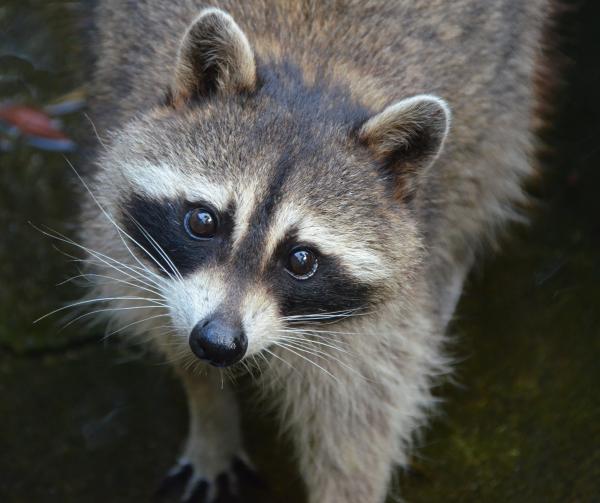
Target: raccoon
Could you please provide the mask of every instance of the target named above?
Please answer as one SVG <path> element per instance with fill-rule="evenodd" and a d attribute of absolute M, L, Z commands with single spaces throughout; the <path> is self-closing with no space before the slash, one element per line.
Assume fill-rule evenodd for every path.
<path fill-rule="evenodd" d="M 81 216 L 81 234 L 90 269 L 84 274 L 95 282 L 92 297 L 110 303 L 105 310 L 114 326 L 170 360 L 182 380 L 189 400 L 190 434 L 169 479 L 187 477 L 184 501 L 211 501 L 236 487 L 237 468 L 252 465 L 244 449 L 234 392 L 226 375 L 251 370 L 265 399 L 274 404 L 293 444 L 310 503 L 374 503 L 384 501 L 394 467 L 408 464 L 411 442 L 436 402 L 431 386 L 452 367 L 444 349 L 446 331 L 466 277 L 482 245 L 493 243 L 504 223 L 518 218 L 526 198 L 522 185 L 532 168 L 537 99 L 535 80 L 540 61 L 542 35 L 551 6 L 549 0 L 464 0 L 214 1 L 176 0 L 171 2 L 102 0 L 97 8 L 97 35 L 91 113 L 100 140 Z"/>

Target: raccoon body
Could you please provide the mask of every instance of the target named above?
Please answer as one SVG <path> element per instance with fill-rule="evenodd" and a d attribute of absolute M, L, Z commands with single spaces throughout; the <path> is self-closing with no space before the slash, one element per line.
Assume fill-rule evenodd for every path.
<path fill-rule="evenodd" d="M 498 227 L 517 216 L 516 208 L 526 200 L 520 185 L 531 169 L 534 80 L 548 0 L 454 1 L 231 2 L 159 1 L 120 2 L 105 0 L 99 6 L 92 117 L 101 141 L 82 217 L 82 233 L 97 297 L 110 298 L 112 323 L 172 360 L 186 387 L 190 405 L 190 433 L 182 456 L 171 475 L 191 474 L 184 498 L 211 501 L 217 496 L 216 479 L 224 473 L 234 480 L 234 467 L 249 462 L 244 453 L 235 398 L 213 367 L 240 369 L 256 364 L 267 398 L 275 402 L 293 439 L 310 503 L 376 503 L 385 499 L 393 466 L 406 464 L 411 439 L 432 405 L 431 384 L 450 367 L 443 353 L 444 332 L 479 246 L 493 240 Z"/>

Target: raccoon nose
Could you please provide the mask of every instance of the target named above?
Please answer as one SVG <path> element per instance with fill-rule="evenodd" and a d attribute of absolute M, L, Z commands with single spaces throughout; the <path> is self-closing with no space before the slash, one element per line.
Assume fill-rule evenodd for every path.
<path fill-rule="evenodd" d="M 248 343 L 247 338 L 240 324 L 233 323 L 220 318 L 212 318 L 201 321 L 193 328 L 189 338 L 189 344 L 192 351 L 198 358 L 218 367 L 223 367 L 231 365 L 239 361 L 244 355 L 246 351 Z"/>

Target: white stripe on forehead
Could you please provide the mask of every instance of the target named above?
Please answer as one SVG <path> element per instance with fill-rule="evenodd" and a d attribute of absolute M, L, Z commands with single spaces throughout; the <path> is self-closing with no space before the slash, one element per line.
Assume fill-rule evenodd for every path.
<path fill-rule="evenodd" d="M 353 276 L 366 282 L 374 282 L 387 278 L 391 272 L 387 260 L 363 242 L 357 241 L 354 237 L 344 232 L 343 227 L 318 215 L 298 205 L 289 202 L 278 207 L 268 234 L 264 251 L 265 260 L 269 260 L 278 245 L 292 229 L 296 231 L 298 239 L 298 244 L 313 244 L 323 253 L 336 258 Z"/>
<path fill-rule="evenodd" d="M 236 187 L 234 199 L 235 207 L 235 219 L 232 238 L 232 248 L 235 250 L 250 227 L 250 219 L 254 212 L 256 202 L 260 189 L 257 182 L 248 181 L 248 183 L 240 184 Z"/>
<path fill-rule="evenodd" d="M 148 196 L 157 199 L 167 198 L 172 199 L 178 199 L 183 198 L 189 201 L 204 201 L 211 204 L 216 210 L 224 211 L 231 200 L 232 191 L 228 183 L 218 184 L 209 181 L 199 173 L 187 173 L 173 169 L 167 164 L 155 164 L 146 162 L 123 165 L 121 171 L 136 193 Z"/>

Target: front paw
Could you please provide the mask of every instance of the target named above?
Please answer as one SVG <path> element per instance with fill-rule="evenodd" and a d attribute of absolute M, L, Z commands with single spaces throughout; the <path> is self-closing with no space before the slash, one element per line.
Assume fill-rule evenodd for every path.
<path fill-rule="evenodd" d="M 180 459 L 178 463 L 168 471 L 157 492 L 160 497 L 183 488 L 182 503 L 241 503 L 247 489 L 259 487 L 263 484 L 261 479 L 250 465 L 240 457 L 235 457 L 225 468 L 214 470 L 206 470 L 185 458 Z"/>

